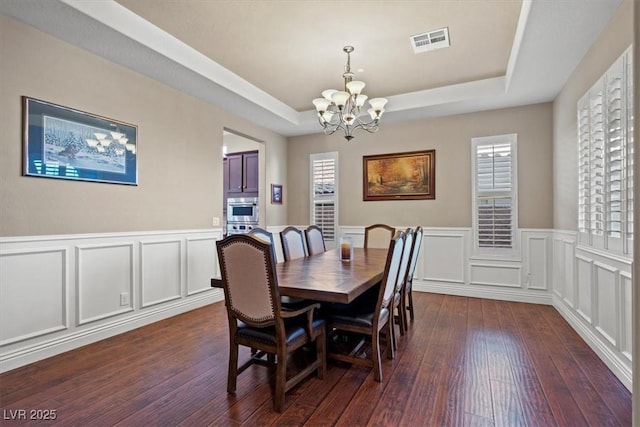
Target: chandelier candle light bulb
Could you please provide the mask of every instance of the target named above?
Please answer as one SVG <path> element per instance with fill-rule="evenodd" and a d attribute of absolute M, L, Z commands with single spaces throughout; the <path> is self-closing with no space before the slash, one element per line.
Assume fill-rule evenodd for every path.
<path fill-rule="evenodd" d="M 367 110 L 372 120 L 366 122 L 361 116 L 361 110 L 368 98 L 362 91 L 366 85 L 363 81 L 353 80 L 354 75 L 350 68 L 350 55 L 355 49 L 351 46 L 346 46 L 342 49 L 347 55 L 347 63 L 343 74 L 344 82 L 344 90 L 340 91 L 333 89 L 328 89 L 322 92 L 322 98 L 317 98 L 312 101 L 317 111 L 319 123 L 323 127 L 325 134 L 331 135 L 339 129 L 343 130 L 347 141 L 353 139 L 353 131 L 357 129 L 363 129 L 371 133 L 376 132 L 387 101 L 385 98 L 373 98 L 368 101 L 371 108 Z"/>

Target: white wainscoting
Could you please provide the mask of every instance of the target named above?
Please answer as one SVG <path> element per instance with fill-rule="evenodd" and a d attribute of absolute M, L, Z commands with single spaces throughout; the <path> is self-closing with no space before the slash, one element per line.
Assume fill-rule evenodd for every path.
<path fill-rule="evenodd" d="M 579 244 L 577 233 L 569 231 L 555 231 L 553 237 L 553 305 L 630 391 L 632 378 L 632 309 L 631 300 L 632 281 L 631 277 L 632 259 L 608 253 Z"/>
<path fill-rule="evenodd" d="M 519 229 L 520 259 L 479 259 L 472 256 L 472 230 L 468 228 L 425 228 L 421 252 L 414 279 L 414 290 L 464 296 L 547 304 L 552 304 L 608 366 L 627 388 L 631 389 L 632 319 L 631 294 L 632 290 L 631 259 L 598 251 L 594 251 L 577 244 L 577 233 L 553 230 Z M 342 227 L 339 234 L 352 236 L 356 245 L 362 246 L 364 239 L 364 227 Z"/>
<path fill-rule="evenodd" d="M 222 229 L 4 238 L 0 239 L 0 373 L 5 371 L 224 299 L 221 290 L 210 288 L 210 277 L 220 277 L 215 242 L 222 237 Z M 429 228 L 424 229 L 422 248 L 414 278 L 414 290 L 419 291 L 553 305 L 627 387 L 631 388 L 632 338 L 632 260 L 577 245 L 577 233 L 568 231 L 525 229 L 519 230 L 520 254 L 516 259 L 479 259 L 472 256 L 472 230 L 468 228 Z M 338 236 L 352 236 L 355 246 L 363 246 L 365 226 L 339 227 Z M 283 258 L 278 234 L 285 226 L 268 227 L 274 234 L 278 259 Z"/>
<path fill-rule="evenodd" d="M 0 373 L 29 363 L 224 299 L 221 290 L 210 288 L 210 278 L 220 276 L 215 242 L 222 237 L 222 229 L 121 233 L 1 238 L 0 244 Z"/>
<path fill-rule="evenodd" d="M 523 249 L 518 260 L 480 259 L 471 257 L 472 239 L 472 228 L 424 228 L 423 241 L 414 279 L 414 289 L 418 291 L 536 303 L 551 304 L 552 300 L 549 290 L 551 279 L 550 271 L 552 231 L 544 230 L 523 229 L 519 231 L 519 240 Z M 338 236 L 352 236 L 355 246 L 363 247 L 364 241 L 364 226 L 358 227 L 340 227 Z M 407 226 L 394 226 L 398 229 L 405 230 Z"/>

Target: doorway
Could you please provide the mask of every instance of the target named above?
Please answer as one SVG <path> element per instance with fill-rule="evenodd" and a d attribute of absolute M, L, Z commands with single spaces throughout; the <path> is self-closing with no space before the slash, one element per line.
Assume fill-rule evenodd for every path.
<path fill-rule="evenodd" d="M 222 197 L 223 215 L 223 233 L 227 235 L 232 228 L 234 232 L 243 231 L 248 231 L 251 227 L 258 226 L 258 222 L 264 223 L 263 185 L 261 177 L 263 173 L 263 154 L 264 144 L 260 141 L 239 133 L 226 129 L 223 132 L 223 193 Z M 228 202 L 235 200 L 250 200 L 256 204 L 258 216 L 256 221 L 245 224 L 233 223 L 230 212 L 228 212 Z"/>

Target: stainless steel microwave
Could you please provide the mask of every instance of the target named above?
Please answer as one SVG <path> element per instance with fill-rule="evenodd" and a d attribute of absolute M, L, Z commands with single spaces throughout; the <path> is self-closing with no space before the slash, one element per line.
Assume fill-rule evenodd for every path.
<path fill-rule="evenodd" d="M 258 197 L 247 197 L 243 198 L 228 198 L 227 203 L 227 223 L 242 223 L 257 224 L 259 221 L 259 212 Z"/>

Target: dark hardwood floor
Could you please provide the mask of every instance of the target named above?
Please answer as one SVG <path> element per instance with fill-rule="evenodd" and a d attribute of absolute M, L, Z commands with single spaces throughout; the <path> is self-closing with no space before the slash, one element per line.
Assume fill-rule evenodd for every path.
<path fill-rule="evenodd" d="M 256 365 L 240 375 L 235 396 L 226 393 L 228 345 L 227 319 L 222 302 L 169 319 L 0 375 L 0 423 L 4 426 L 25 425 L 100 426 L 182 425 L 186 426 L 229 425 L 447 426 L 469 425 L 480 426 L 631 426 L 631 395 L 590 349 L 551 306 L 546 306 L 421 293 L 415 293 L 416 318 L 407 335 L 401 337 L 395 360 L 383 359 L 383 383 L 374 382 L 370 368 L 330 364 L 325 379 L 308 378 L 287 394 L 285 410 L 280 414 L 273 412 L 267 370 Z M 54 421 L 10 420 L 21 414 L 20 410 L 26 410 L 26 417 L 45 414 L 47 410 L 56 410 Z"/>

